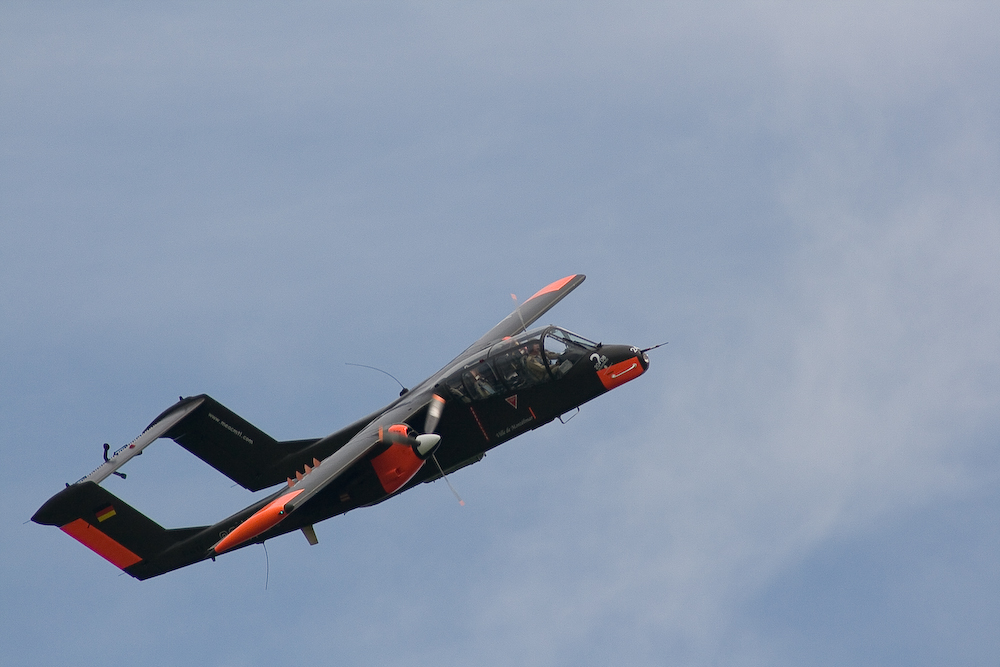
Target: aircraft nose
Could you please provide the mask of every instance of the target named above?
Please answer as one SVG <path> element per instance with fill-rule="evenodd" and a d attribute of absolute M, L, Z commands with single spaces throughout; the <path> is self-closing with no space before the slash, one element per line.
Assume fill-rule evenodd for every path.
<path fill-rule="evenodd" d="M 649 362 L 648 357 L 643 351 L 636 347 L 618 346 L 606 346 L 606 353 L 610 364 L 597 372 L 599 379 L 607 391 L 638 377 L 648 369 Z"/>

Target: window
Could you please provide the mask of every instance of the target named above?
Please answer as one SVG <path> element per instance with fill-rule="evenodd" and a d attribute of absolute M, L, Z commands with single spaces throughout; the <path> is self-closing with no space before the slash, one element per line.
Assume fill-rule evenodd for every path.
<path fill-rule="evenodd" d="M 454 398 L 456 398 L 467 404 L 471 402 L 470 396 L 464 385 L 462 375 L 461 373 L 455 373 L 446 379 L 444 383 Z"/>
<path fill-rule="evenodd" d="M 545 334 L 544 343 L 545 360 L 554 378 L 559 378 L 565 375 L 577 361 L 597 348 L 597 344 L 562 329 L 552 328 Z"/>
<path fill-rule="evenodd" d="M 496 377 L 488 363 L 483 362 L 463 372 L 463 377 L 464 383 L 470 395 L 475 399 L 484 399 L 498 393 L 498 385 Z"/>
<path fill-rule="evenodd" d="M 549 378 L 542 354 L 541 343 L 537 338 L 523 343 L 512 349 L 502 352 L 492 358 L 494 364 L 501 379 L 509 390 L 518 390 L 544 381 Z"/>

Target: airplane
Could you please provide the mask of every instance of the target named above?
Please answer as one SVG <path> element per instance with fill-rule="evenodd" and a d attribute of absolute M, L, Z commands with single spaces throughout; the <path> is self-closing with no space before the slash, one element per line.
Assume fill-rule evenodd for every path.
<path fill-rule="evenodd" d="M 436 373 L 383 408 L 323 438 L 282 441 L 274 439 L 205 394 L 183 398 L 159 415 L 136 439 L 109 455 L 106 444 L 103 465 L 53 496 L 31 518 L 38 524 L 56 526 L 134 578 L 144 580 L 300 529 L 311 545 L 318 542 L 313 524 L 357 508 L 371 506 L 425 482 L 434 481 L 482 459 L 489 449 L 577 410 L 580 405 L 643 374 L 649 366 L 648 348 L 595 343 L 558 326 L 527 328 L 583 282 L 586 276 L 576 273 L 545 286 Z M 243 487 L 254 492 L 281 484 L 277 491 L 213 525 L 172 529 L 164 528 L 99 485 L 112 474 L 125 477 L 118 469 L 159 437 L 171 439 Z"/>

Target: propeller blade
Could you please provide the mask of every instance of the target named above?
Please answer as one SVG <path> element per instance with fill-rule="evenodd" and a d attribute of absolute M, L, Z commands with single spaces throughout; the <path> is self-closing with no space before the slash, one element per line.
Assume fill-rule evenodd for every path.
<path fill-rule="evenodd" d="M 430 433 L 434 433 L 444 409 L 445 399 L 438 395 L 434 394 L 428 407 L 427 414 L 423 431 L 425 434 Z"/>
<path fill-rule="evenodd" d="M 435 455 L 432 454 L 431 457 L 436 465 L 442 476 L 446 482 L 449 488 L 458 501 L 460 506 L 464 506 L 464 501 L 459 495 L 448 479 L 442 468 Z"/>
<path fill-rule="evenodd" d="M 441 440 L 441 436 L 433 433 L 416 435 L 416 437 L 410 437 L 393 431 L 385 430 L 380 430 L 380 439 L 383 443 L 403 445 L 411 447 L 420 459 L 425 459 L 433 453 L 436 449 Z"/>
<path fill-rule="evenodd" d="M 415 448 L 420 444 L 418 440 L 396 432 L 387 429 L 383 430 L 381 426 L 379 429 L 379 440 L 384 443 L 406 445 Z"/>

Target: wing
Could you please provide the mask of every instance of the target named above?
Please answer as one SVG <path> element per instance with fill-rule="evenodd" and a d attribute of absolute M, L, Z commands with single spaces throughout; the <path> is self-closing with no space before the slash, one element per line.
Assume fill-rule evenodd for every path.
<path fill-rule="evenodd" d="M 478 349 L 483 349 L 507 337 L 511 337 L 523 331 L 564 298 L 584 281 L 586 276 L 582 274 L 576 274 L 565 277 L 542 288 L 463 352 L 461 356 Z"/>
<path fill-rule="evenodd" d="M 361 429 L 346 443 L 321 461 L 318 466 L 309 470 L 301 479 L 297 479 L 286 494 L 288 501 L 283 505 L 286 514 L 297 509 L 356 464 L 366 459 L 367 455 L 380 445 L 380 429 L 396 424 L 408 422 L 416 415 L 427 408 L 430 397 L 429 392 L 412 392 L 416 395 L 411 396 L 383 412 Z M 315 448 L 321 448 L 326 438 L 317 442 Z"/>
<path fill-rule="evenodd" d="M 136 440 L 115 452 L 106 463 L 80 481 L 100 482 L 159 437 L 170 438 L 243 487 L 255 491 L 281 483 L 315 460 L 322 459 L 326 485 L 367 454 L 377 443 L 377 426 L 406 422 L 418 411 L 425 409 L 430 396 L 415 400 L 424 393 L 416 391 L 405 399 L 393 403 L 387 409 L 365 417 L 325 438 L 285 441 L 276 440 L 207 395 L 201 395 L 183 399 L 156 418 Z M 457 359 L 473 351 L 484 349 L 498 341 L 522 332 L 584 281 L 585 275 L 575 273 L 542 288 L 463 352 Z M 296 505 L 300 505 L 304 498 L 296 499 Z"/>
<path fill-rule="evenodd" d="M 117 450 L 98 468 L 77 482 L 93 481 L 98 484 L 160 437 L 171 439 L 237 483 L 251 491 L 256 491 L 284 482 L 316 458 L 324 458 L 346 444 L 363 428 L 384 411 L 373 413 L 324 438 L 278 441 L 209 396 L 203 394 L 182 399 L 159 415 L 135 440 Z"/>
<path fill-rule="evenodd" d="M 304 466 L 304 474 L 300 471 L 294 480 L 288 479 L 288 489 L 283 489 L 267 500 L 265 504 L 227 533 L 212 548 L 212 553 L 219 554 L 239 546 L 269 530 L 300 508 L 354 466 L 363 463 L 372 451 L 382 444 L 382 427 L 392 423 L 404 421 L 427 407 L 423 403 L 413 400 L 406 400 L 385 411 L 322 461 L 314 460 L 314 467 Z M 323 447 L 327 437 L 315 443 L 317 448 Z"/>

